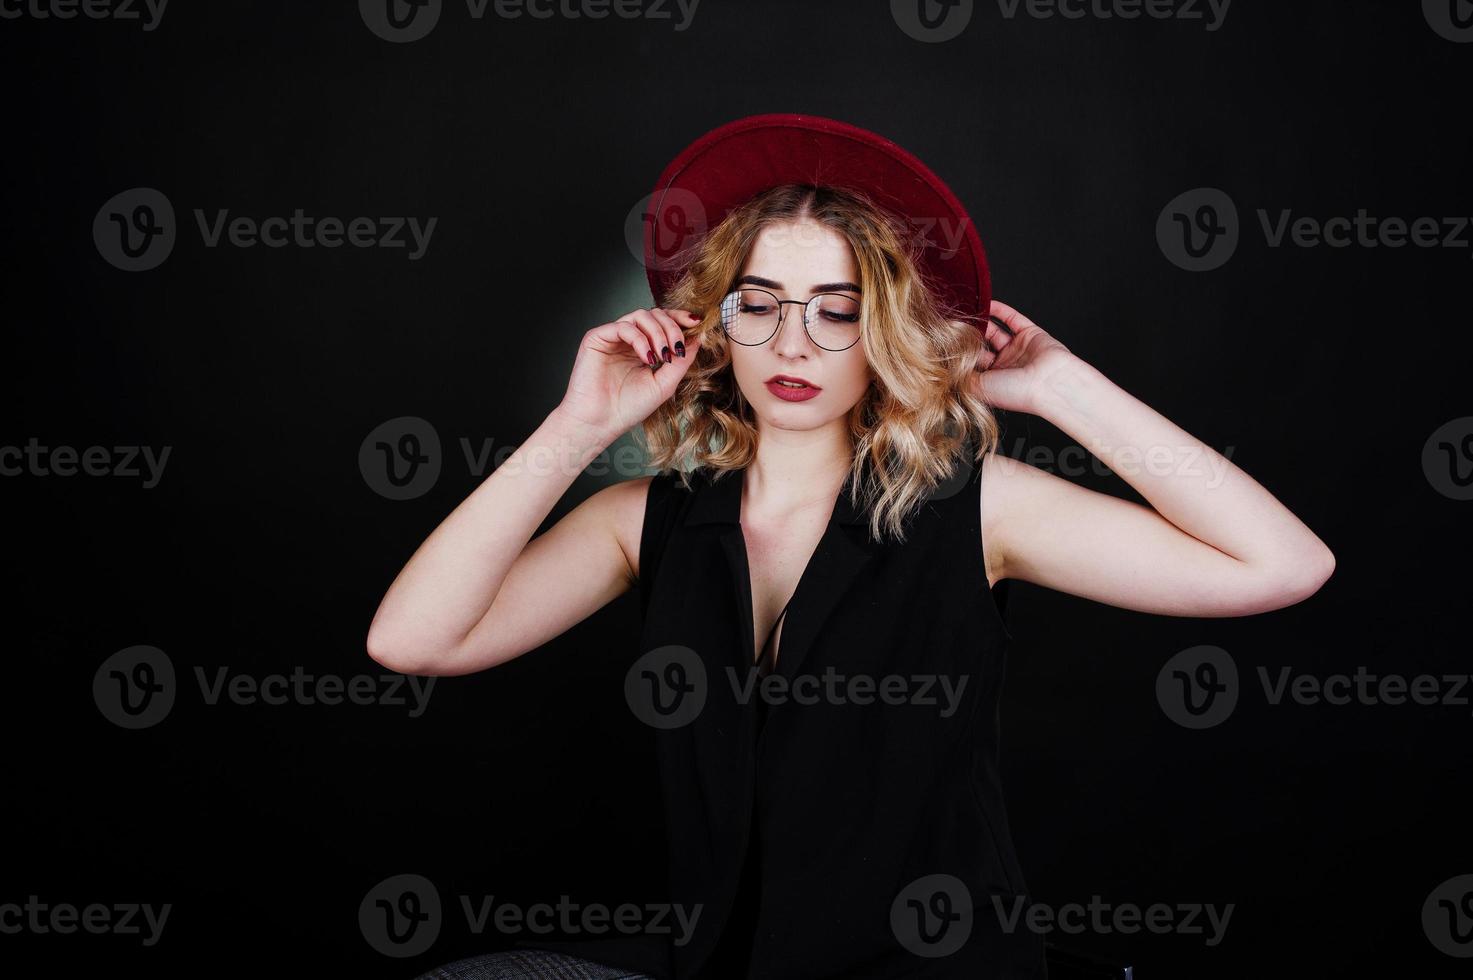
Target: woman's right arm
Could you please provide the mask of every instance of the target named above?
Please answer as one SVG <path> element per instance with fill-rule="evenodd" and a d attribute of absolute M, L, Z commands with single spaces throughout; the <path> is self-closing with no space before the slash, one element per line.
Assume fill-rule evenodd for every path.
<path fill-rule="evenodd" d="M 696 340 L 683 334 L 700 320 L 683 311 L 639 310 L 585 333 L 564 399 L 531 436 L 437 527 L 403 568 L 381 602 L 367 636 L 367 652 L 377 662 L 393 670 L 416 675 L 459 675 L 502 664 L 560 635 L 633 585 L 637 575 L 638 543 L 649 478 L 627 480 L 597 492 L 535 539 L 531 537 L 582 470 L 618 437 L 668 399 L 695 357 Z M 659 362 L 660 350 L 685 341 L 688 356 Z M 660 365 L 652 371 L 646 361 L 652 351 Z"/>

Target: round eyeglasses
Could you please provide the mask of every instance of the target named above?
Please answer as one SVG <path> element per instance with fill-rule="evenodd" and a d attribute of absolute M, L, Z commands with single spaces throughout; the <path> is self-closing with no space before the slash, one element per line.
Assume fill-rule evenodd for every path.
<path fill-rule="evenodd" d="M 836 293 L 819 293 L 806 300 L 780 300 L 773 294 L 763 289 L 748 287 L 732 291 L 721 302 L 722 323 L 728 338 L 747 347 L 761 345 L 773 337 L 780 327 L 788 305 L 803 306 L 803 323 L 810 338 L 820 348 L 831 351 L 843 351 L 853 346 L 861 338 L 860 301 L 850 296 Z"/>

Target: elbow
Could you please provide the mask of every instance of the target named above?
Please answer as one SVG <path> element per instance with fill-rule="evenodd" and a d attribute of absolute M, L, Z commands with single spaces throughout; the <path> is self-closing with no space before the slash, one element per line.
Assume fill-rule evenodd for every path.
<path fill-rule="evenodd" d="M 1316 538 L 1315 547 L 1305 554 L 1298 555 L 1286 564 L 1283 570 L 1273 578 L 1274 584 L 1272 605 L 1268 608 L 1280 608 L 1302 602 L 1317 593 L 1334 573 L 1336 562 L 1333 552 Z"/>
<path fill-rule="evenodd" d="M 386 669 L 402 674 L 422 676 L 431 676 L 437 673 L 434 667 L 434 659 L 421 650 L 416 650 L 413 645 L 394 638 L 376 621 L 369 631 L 366 641 L 366 652 L 373 661 Z"/>
<path fill-rule="evenodd" d="M 1317 540 L 1317 545 L 1311 557 L 1306 559 L 1303 580 L 1305 590 L 1304 599 L 1314 594 L 1328 581 L 1333 574 L 1336 566 L 1336 560 L 1332 550 L 1322 542 Z"/>
<path fill-rule="evenodd" d="M 395 633 L 375 620 L 366 639 L 366 652 L 371 659 L 384 668 L 401 674 L 426 677 L 457 676 L 494 666 L 500 660 L 477 661 L 468 652 L 464 644 L 446 647 L 431 647 L 417 637 L 406 636 L 402 630 Z"/>

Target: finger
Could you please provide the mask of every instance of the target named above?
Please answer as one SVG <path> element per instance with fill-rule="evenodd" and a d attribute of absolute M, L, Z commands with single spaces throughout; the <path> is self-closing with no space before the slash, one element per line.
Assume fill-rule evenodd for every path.
<path fill-rule="evenodd" d="M 655 308 L 650 311 L 663 330 L 664 341 L 657 353 L 666 363 L 670 363 L 675 355 L 673 351 L 677 343 L 683 341 L 683 331 L 667 310 L 660 308 Z"/>
<path fill-rule="evenodd" d="M 673 309 L 667 309 L 666 312 L 674 318 L 678 325 L 684 325 L 681 331 L 681 335 L 677 338 L 673 349 L 677 357 L 686 357 L 685 340 L 686 330 L 693 331 L 704 322 L 704 317 L 699 314 L 687 310 Z"/>
<path fill-rule="evenodd" d="M 647 309 L 634 310 L 622 319 L 633 324 L 645 337 L 645 350 L 641 351 L 641 355 L 652 369 L 657 369 L 661 362 L 659 350 L 666 343 L 664 330 Z"/>
<path fill-rule="evenodd" d="M 689 336 L 696 341 L 696 346 L 699 346 L 699 341 L 701 334 L 701 329 L 704 325 L 708 317 L 708 311 L 694 311 L 686 310 L 682 311 L 689 320 L 692 332 Z M 685 351 L 680 351 L 681 356 L 685 356 Z"/>
<path fill-rule="evenodd" d="M 654 380 L 661 385 L 667 396 L 673 394 L 676 388 L 686 373 L 693 368 L 697 359 L 691 355 L 684 358 L 678 358 L 672 362 L 670 370 L 662 370 L 654 373 Z M 698 351 L 700 344 L 699 336 L 693 336 L 689 339 L 688 348 L 688 355 Z"/>
<path fill-rule="evenodd" d="M 1036 327 L 1037 325 L 1018 310 L 1001 301 L 994 299 L 991 304 L 990 317 L 996 317 L 1001 320 L 1006 327 L 1014 333 L 1019 332 L 1029 327 Z"/>
<path fill-rule="evenodd" d="M 631 346 L 623 332 L 625 328 L 632 328 L 633 324 L 620 319 L 599 325 L 592 329 L 585 335 L 585 339 L 590 339 L 595 342 L 595 348 L 606 354 L 627 354 L 637 357 L 641 356 L 629 349 Z"/>
<path fill-rule="evenodd" d="M 1013 334 L 989 318 L 989 321 L 985 324 L 983 334 L 984 343 L 995 353 L 1000 353 L 1013 339 Z"/>
<path fill-rule="evenodd" d="M 618 337 L 627 344 L 635 357 L 646 364 L 649 368 L 654 368 L 657 361 L 649 337 L 633 320 L 620 319 L 613 324 L 617 331 Z"/>
<path fill-rule="evenodd" d="M 646 332 L 649 336 L 656 359 L 656 368 L 672 359 L 673 355 L 671 351 L 672 341 L 670 334 L 674 327 L 673 320 L 667 325 L 668 316 L 655 308 L 637 311 L 636 321 Z"/>
<path fill-rule="evenodd" d="M 984 349 L 979 352 L 975 370 L 979 372 L 983 372 L 989 370 L 997 360 L 998 356 L 997 352 L 989 345 L 984 342 Z"/>

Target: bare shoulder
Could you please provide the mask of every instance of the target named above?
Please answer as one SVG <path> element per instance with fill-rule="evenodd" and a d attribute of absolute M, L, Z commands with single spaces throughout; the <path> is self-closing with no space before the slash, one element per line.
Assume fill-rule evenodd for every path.
<path fill-rule="evenodd" d="M 588 510 L 590 519 L 596 522 L 614 537 L 623 552 L 628 565 L 631 584 L 639 578 L 638 556 L 647 499 L 653 476 L 644 476 L 622 481 L 603 488 L 592 495 L 580 506 Z"/>
<path fill-rule="evenodd" d="M 1014 523 L 1010 519 L 1018 516 L 1017 500 L 1036 490 L 1039 479 L 1047 479 L 1049 475 L 1035 467 L 991 450 L 983 457 L 980 499 L 980 519 L 987 576 L 990 586 L 1008 577 L 1008 539 Z"/>

